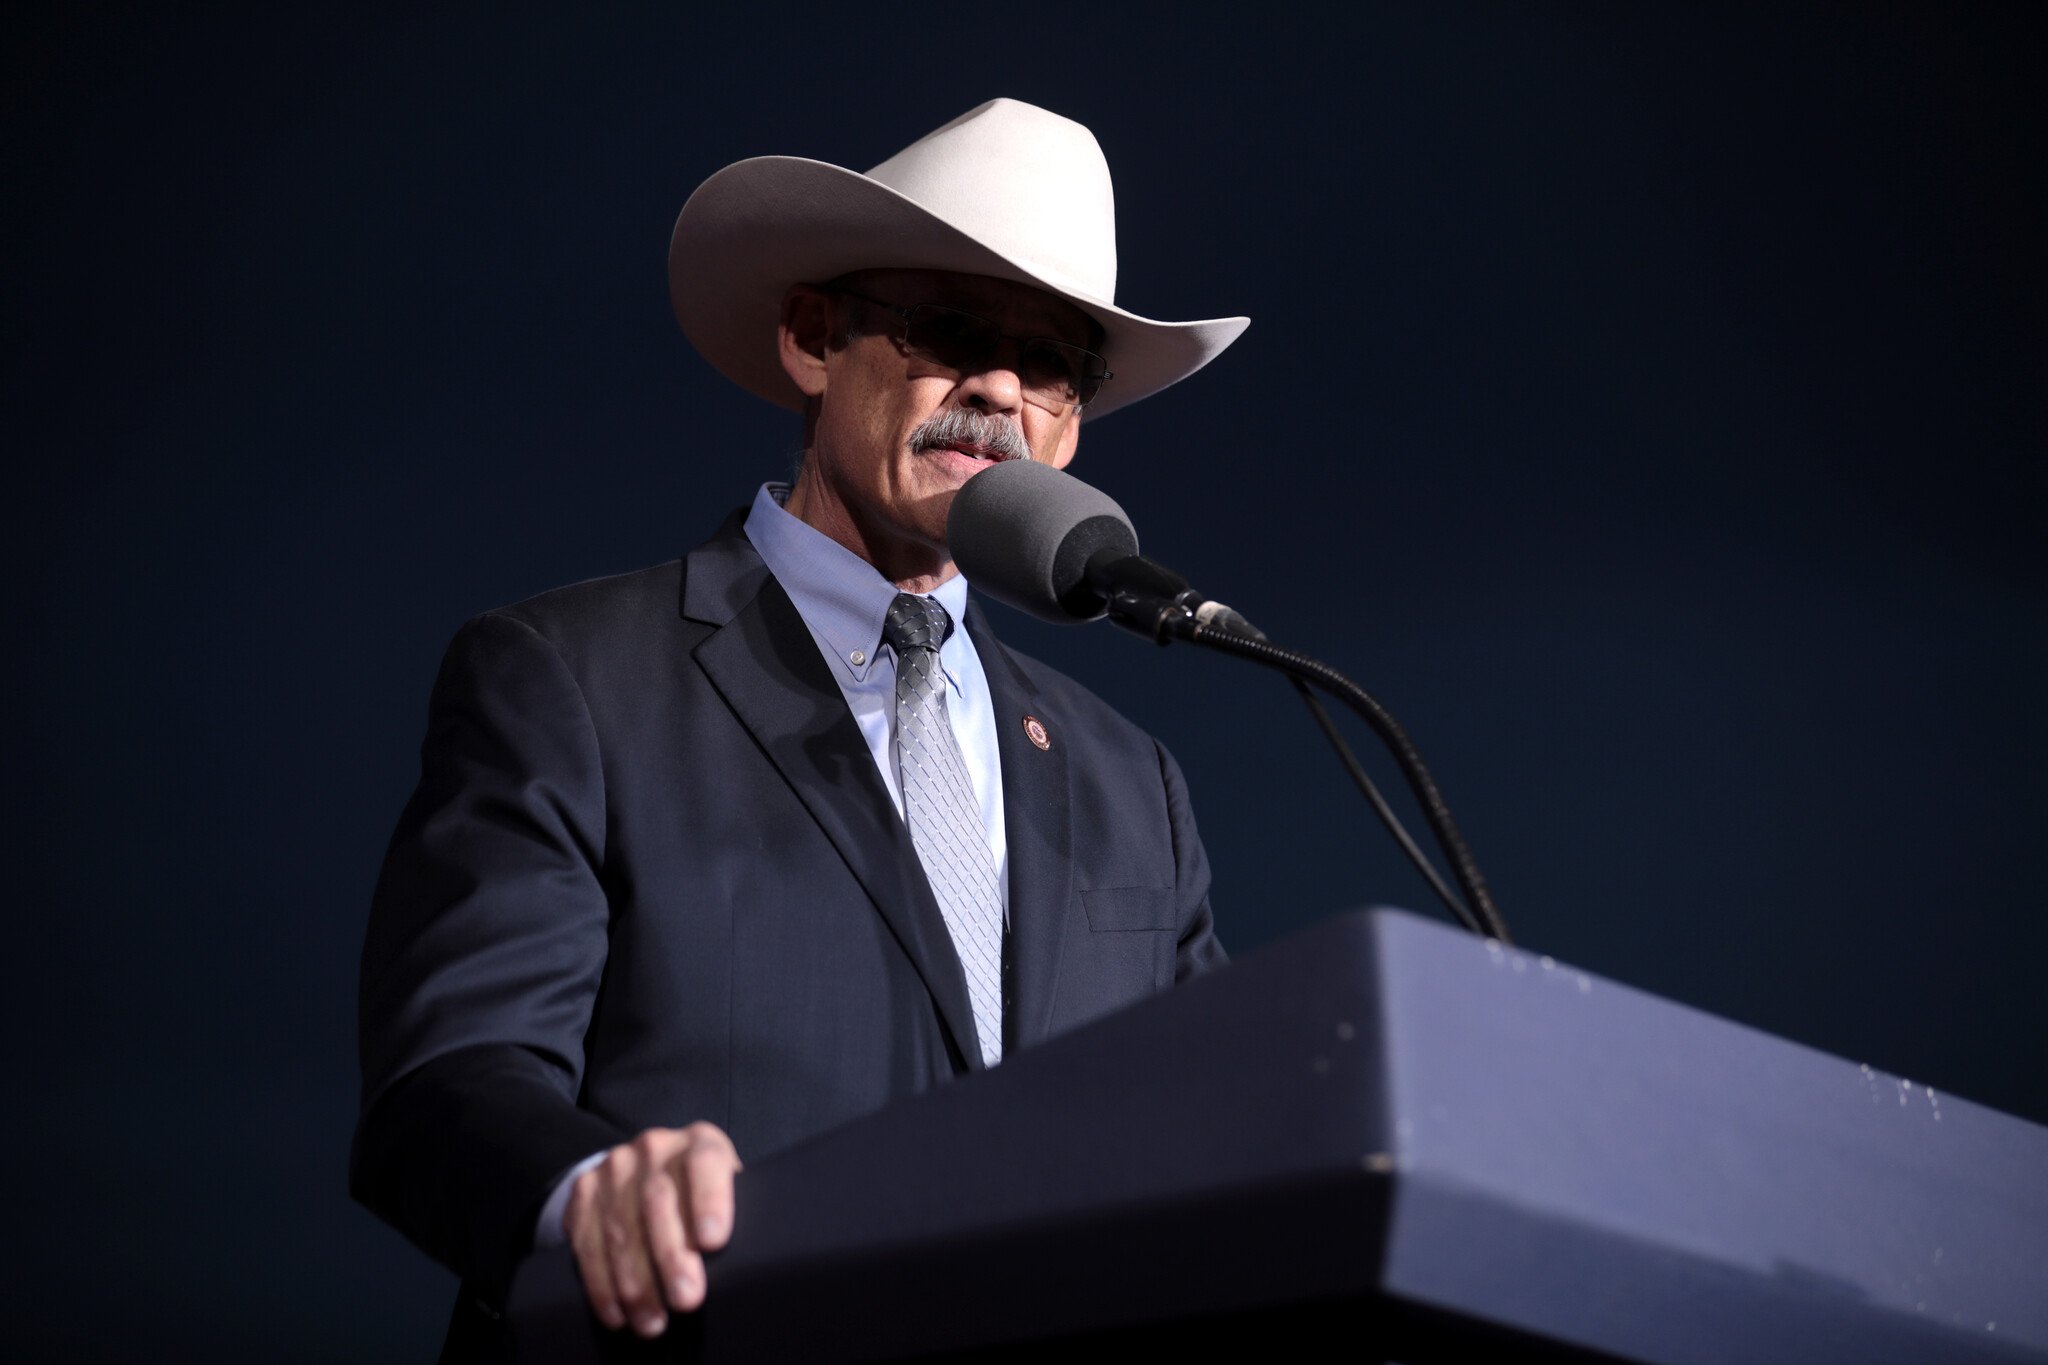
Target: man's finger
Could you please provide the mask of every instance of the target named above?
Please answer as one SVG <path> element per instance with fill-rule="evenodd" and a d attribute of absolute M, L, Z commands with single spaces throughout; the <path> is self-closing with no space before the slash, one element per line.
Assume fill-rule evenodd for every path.
<path fill-rule="evenodd" d="M 604 1246 L 597 1201 L 598 1179 L 593 1170 L 578 1178 L 564 1219 L 569 1242 L 575 1253 L 579 1272 L 591 1307 L 601 1321 L 614 1330 L 624 1327 L 626 1318 L 610 1276 L 609 1259 Z"/>
<path fill-rule="evenodd" d="M 684 1181 L 684 1203 L 689 1213 L 691 1238 L 695 1246 L 707 1251 L 722 1248 L 729 1238 L 735 1215 L 734 1176 L 741 1166 L 735 1150 L 724 1133 L 711 1125 L 698 1125 L 689 1148 L 683 1153 Z"/>
<path fill-rule="evenodd" d="M 600 1170 L 604 1188 L 602 1230 L 604 1247 L 614 1289 L 635 1332 L 644 1337 L 658 1336 L 666 1327 L 666 1312 L 647 1249 L 645 1230 L 641 1217 L 640 1189 L 648 1164 L 631 1147 L 616 1149 Z"/>
<path fill-rule="evenodd" d="M 685 1231 L 681 1189 L 666 1169 L 651 1172 L 641 1188 L 641 1212 L 649 1251 L 669 1305 L 680 1311 L 692 1311 L 702 1300 L 703 1263 L 690 1247 Z"/>

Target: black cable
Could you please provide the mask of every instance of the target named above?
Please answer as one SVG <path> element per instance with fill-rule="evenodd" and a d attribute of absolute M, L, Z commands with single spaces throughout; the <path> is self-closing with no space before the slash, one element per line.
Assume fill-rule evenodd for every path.
<path fill-rule="evenodd" d="M 1315 693 L 1304 680 L 1290 675 L 1288 680 L 1300 696 L 1364 797 L 1418 872 L 1427 882 L 1455 919 L 1474 933 L 1484 935 L 1483 927 L 1463 902 L 1458 899 L 1414 840 L 1351 749 Z"/>
<path fill-rule="evenodd" d="M 1351 777 L 1393 839 L 1457 921 L 1473 933 L 1484 936 L 1485 930 L 1466 905 L 1454 895 L 1377 787 L 1309 685 L 1302 678 L 1289 674 L 1288 681 L 1302 700 Z M 1194 617 L 1206 631 L 1229 633 L 1270 644 L 1269 637 L 1239 611 L 1221 603 L 1209 602 Z M 1162 645 L 1174 631 L 1164 630 L 1155 637 Z"/>
<path fill-rule="evenodd" d="M 1163 633 L 1273 667 L 1302 682 L 1315 684 L 1345 702 L 1361 715 L 1386 744 L 1412 789 L 1464 895 L 1469 914 L 1458 916 L 1473 931 L 1507 944 L 1510 940 L 1505 923 L 1437 785 L 1404 730 L 1381 703 L 1336 670 L 1308 656 L 1261 639 L 1204 624 L 1188 613 L 1159 623 Z"/>

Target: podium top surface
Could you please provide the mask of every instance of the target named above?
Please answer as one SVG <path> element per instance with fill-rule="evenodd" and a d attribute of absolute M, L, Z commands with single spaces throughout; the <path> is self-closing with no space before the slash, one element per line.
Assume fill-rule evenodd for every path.
<path fill-rule="evenodd" d="M 1758 1358 L 1781 1358 L 1795 1318 L 1823 1333 L 1867 1327 L 1881 1358 L 1917 1359 L 1938 1338 L 1945 1358 L 1980 1348 L 1991 1358 L 2048 1354 L 2048 1130 L 1856 1062 L 1843 1060 L 1511 948 L 1478 940 L 1409 916 L 1382 912 L 1352 924 L 1371 937 L 1397 1199 L 1385 1273 L 1387 1286 L 1438 1302 L 1486 1303 L 1488 1312 L 1583 1335 L 1595 1319 L 1607 1349 L 1651 1354 L 1641 1332 L 1653 1317 L 1661 1339 L 1677 1317 L 1719 1343 L 1699 1356 L 1726 1360 L 1743 1318 L 1759 1322 Z M 1625 1308 L 1586 1299 L 1603 1284 L 1637 1295 Z M 1818 1341 L 1810 1358 L 1854 1359 Z"/>
<path fill-rule="evenodd" d="M 878 1359 L 1301 1302 L 1372 1301 L 1609 1358 L 1705 1365 L 1722 1362 L 2048 1361 L 2048 1129 L 1402 911 L 1339 915 L 1184 986 L 787 1151 L 749 1162 L 733 1244 L 712 1261 L 712 1302 L 693 1327 L 700 1359 Z M 529 1266 L 516 1293 L 584 1319 L 576 1273 L 561 1254 Z"/>

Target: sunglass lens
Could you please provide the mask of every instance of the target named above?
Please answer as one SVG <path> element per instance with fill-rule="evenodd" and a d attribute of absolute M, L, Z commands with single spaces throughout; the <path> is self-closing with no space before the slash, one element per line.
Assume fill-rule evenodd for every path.
<path fill-rule="evenodd" d="M 973 315 L 934 305 L 921 305 L 913 308 L 906 331 L 905 345 L 939 364 L 965 371 L 979 368 L 1000 341 L 999 334 L 991 323 Z"/>
<path fill-rule="evenodd" d="M 1054 343 L 1040 339 L 1035 339 L 1025 347 L 1020 358 L 1020 380 L 1029 388 L 1038 393 L 1066 402 L 1078 401 L 1081 382 L 1078 357 Z"/>

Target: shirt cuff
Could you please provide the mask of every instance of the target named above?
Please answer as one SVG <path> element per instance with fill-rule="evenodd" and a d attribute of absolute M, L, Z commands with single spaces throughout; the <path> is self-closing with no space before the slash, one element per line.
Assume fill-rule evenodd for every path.
<path fill-rule="evenodd" d="M 608 1152 L 600 1151 L 585 1158 L 570 1168 L 557 1183 L 543 1207 L 536 1224 L 533 1240 L 534 1249 L 539 1250 L 559 1247 L 568 1243 L 563 1221 L 567 1204 L 571 1196 L 575 1181 L 584 1173 L 601 1163 Z"/>

